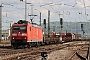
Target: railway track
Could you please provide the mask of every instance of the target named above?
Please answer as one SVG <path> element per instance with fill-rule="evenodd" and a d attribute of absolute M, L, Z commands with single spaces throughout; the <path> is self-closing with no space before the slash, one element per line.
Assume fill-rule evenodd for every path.
<path fill-rule="evenodd" d="M 20 59 L 21 60 L 22 58 L 26 60 L 31 59 L 32 57 L 32 59 L 38 56 L 40 56 L 40 53 L 43 51 L 45 51 L 49 53 L 49 52 L 53 51 L 67 47 L 69 45 L 64 45 L 60 46 L 62 45 L 58 46 L 57 45 L 55 46 L 48 46 L 50 47 L 44 46 L 37 48 L 26 49 L 22 50 L 23 49 L 19 50 L 10 52 L 7 53 L 9 54 L 5 53 L 7 54 L 1 54 L 2 58 L 4 56 L 5 58 L 5 55 L 8 55 L 11 56 L 5 59 L 3 60 L 10 60 L 17 59 L 15 60 Z M 12 56 L 9 55 L 13 55 L 13 58 Z M 59 47 L 61 48 L 58 48 Z M 27 59 L 27 57 L 28 57 L 28 58 Z"/>
<path fill-rule="evenodd" d="M 16 50 L 9 47 L 10 48 L 6 47 L 8 48 L 7 50 L 5 46 L 2 50 L 0 47 L 1 51 L 0 49 L 0 60 L 31 60 L 29 59 L 33 60 L 37 59 L 35 58 L 41 55 L 41 52 L 45 52 L 44 51 L 48 53 L 49 54 L 51 52 L 58 50 L 64 49 L 68 47 L 79 46 L 85 45 L 83 44 L 78 44 L 77 42 L 75 43 L 76 42 L 72 43 L 60 44 L 49 45 L 43 46 L 42 46 L 35 48 L 37 47 L 33 47 L 29 49 L 28 48 L 22 49 L 18 49 Z M 88 45 L 88 43 L 85 44 Z"/>
<path fill-rule="evenodd" d="M 58 51 L 53 52 L 50 54 L 49 55 L 47 59 L 48 60 L 68 60 L 66 59 L 71 60 L 76 60 L 80 59 L 80 58 L 76 56 L 76 57 L 73 56 L 77 53 L 74 53 L 78 50 L 80 50 L 84 52 L 84 54 L 86 57 L 85 53 L 86 54 L 88 49 L 86 49 L 88 46 L 88 44 L 82 44 L 74 43 L 76 44 L 70 43 L 68 47 L 65 48 Z M 36 60 L 38 60 L 42 59 L 40 58 L 38 59 Z M 85 47 L 86 50 L 84 50 Z M 82 48 L 81 49 L 81 47 L 82 47 Z M 77 58 L 79 59 L 76 59 Z"/>
<path fill-rule="evenodd" d="M 84 57 L 82 57 L 81 60 L 86 58 L 85 57 L 87 54 L 86 54 L 88 50 L 88 45 L 80 45 L 82 46 L 77 46 L 79 47 L 75 50 L 74 51 L 72 55 L 68 57 L 68 59 L 67 60 L 78 60 L 79 59 L 80 60 L 80 57 L 76 56 L 80 54 L 77 53 L 84 52 Z M 76 59 L 76 58 L 77 58 L 78 59 Z"/>
<path fill-rule="evenodd" d="M 0 59 L 7 60 L 31 60 L 29 59 L 33 60 L 37 59 L 35 58 L 41 55 L 41 52 L 45 52 L 44 51 L 48 53 L 49 54 L 51 52 L 62 49 L 72 46 L 72 47 L 75 46 L 81 46 L 85 44 L 79 44 L 71 43 L 69 44 L 61 44 L 51 45 L 36 47 L 38 48 L 33 47 L 29 49 L 28 48 L 22 49 L 18 49 L 16 50 L 12 49 L 4 51 L 1 51 L 0 53 L 0 57 L 3 57 L 1 58 Z M 88 45 L 87 43 L 86 45 Z M 77 43 L 77 42 L 76 41 L 76 43 Z"/>

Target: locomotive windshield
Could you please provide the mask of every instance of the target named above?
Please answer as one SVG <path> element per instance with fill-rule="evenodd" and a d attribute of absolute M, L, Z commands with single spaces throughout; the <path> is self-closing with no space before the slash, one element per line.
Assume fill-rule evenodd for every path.
<path fill-rule="evenodd" d="M 13 26 L 12 29 L 13 30 L 25 31 L 26 31 L 26 26 Z"/>

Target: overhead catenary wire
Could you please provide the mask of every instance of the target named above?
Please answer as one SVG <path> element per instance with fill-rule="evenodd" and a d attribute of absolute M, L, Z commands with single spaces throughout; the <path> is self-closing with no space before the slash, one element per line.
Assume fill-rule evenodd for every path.
<path fill-rule="evenodd" d="M 43 6 L 48 5 L 52 8 L 53 12 L 54 11 L 56 10 L 51 6 L 53 5 L 49 5 L 52 4 L 54 3 L 49 3 L 49 4 L 41 5 Z M 76 4 L 76 0 L 75 0 L 75 4 L 74 5 L 70 5 L 70 6 L 74 7 Z M 60 4 L 54 4 L 53 6 L 60 5 L 62 5 L 62 3 Z M 63 4 L 68 6 L 69 6 L 69 4 Z M 59 14 L 60 16 L 60 13 Z"/>
<path fill-rule="evenodd" d="M 7 10 L 10 6 L 10 9 L 12 7 L 19 10 L 24 10 L 24 8 L 19 8 L 12 4 L 7 4 L 3 3 L 3 7 L 4 7 L 8 5 L 8 6 Z"/>
<path fill-rule="evenodd" d="M 85 1 L 83 0 L 85 11 L 85 16 L 86 14 L 86 8 Z"/>
<path fill-rule="evenodd" d="M 58 1 L 51 0 L 51 2 L 55 4 L 54 6 L 50 5 L 50 2 L 48 3 L 44 1 L 43 3 L 39 1 L 38 3 L 35 2 L 34 5 L 36 6 L 37 5 L 37 7 L 43 4 L 46 5 L 50 6 L 52 8 L 48 8 L 44 6 L 44 8 L 45 8 L 51 11 L 53 10 L 55 14 L 55 11 L 56 13 L 55 6 L 61 6 L 63 5 L 61 5 L 62 3 L 60 3 L 60 2 L 56 4 L 57 3 L 54 3 Z M 67 3 L 63 3 L 65 6 L 71 7 L 75 7 L 77 3 L 75 2 L 78 0 L 74 0 L 74 3 L 72 4 Z M 19 8 L 15 6 L 16 2 L 16 0 L 14 4 L 13 2 L 14 6 L 12 6 L 16 9 L 14 10 L 21 10 L 23 11 L 25 9 L 20 7 L 19 9 L 17 9 Z M 18 4 L 22 3 L 20 2 L 18 3 L 16 4 Z M 61 8 L 59 7 L 61 10 L 62 7 Z M 22 4 L 24 4 L 23 2 Z M 61 1 L 62 0 L 60 0 L 60 1 Z M 65 10 L 64 11 L 65 13 Z"/>

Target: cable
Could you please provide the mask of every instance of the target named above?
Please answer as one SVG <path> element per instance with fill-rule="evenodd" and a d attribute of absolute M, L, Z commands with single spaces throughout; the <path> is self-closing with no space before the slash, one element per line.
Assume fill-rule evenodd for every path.
<path fill-rule="evenodd" d="M 86 10 L 85 1 L 83 0 L 85 11 L 85 16 L 86 14 Z"/>
<path fill-rule="evenodd" d="M 73 7 L 75 7 L 76 3 L 76 0 L 75 0 L 75 4 L 74 5 L 64 4 L 65 5 Z M 45 5 L 49 5 L 52 9 L 54 11 L 55 11 L 53 7 L 49 4 L 45 4 Z M 63 3 L 59 4 L 54 4 L 57 5 L 61 5 Z M 42 6 L 44 6 L 43 4 Z M 60 13 L 59 14 L 60 16 Z"/>
<path fill-rule="evenodd" d="M 23 10 L 25 8 L 20 8 L 13 6 L 15 5 L 7 4 L 2 4 L 4 5 L 8 5 L 20 10 Z"/>

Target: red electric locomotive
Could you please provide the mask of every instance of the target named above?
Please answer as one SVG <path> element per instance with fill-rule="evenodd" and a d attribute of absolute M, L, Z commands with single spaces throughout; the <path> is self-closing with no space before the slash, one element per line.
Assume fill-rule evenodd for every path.
<path fill-rule="evenodd" d="M 11 43 L 12 47 L 17 47 L 26 46 L 30 47 L 30 46 L 39 44 L 40 42 L 40 44 L 43 43 L 43 34 L 42 27 L 35 24 L 34 23 L 32 24 L 29 22 L 24 20 L 20 20 L 16 23 L 12 24 L 11 31 L 11 35 L 10 40 L 11 38 Z"/>

